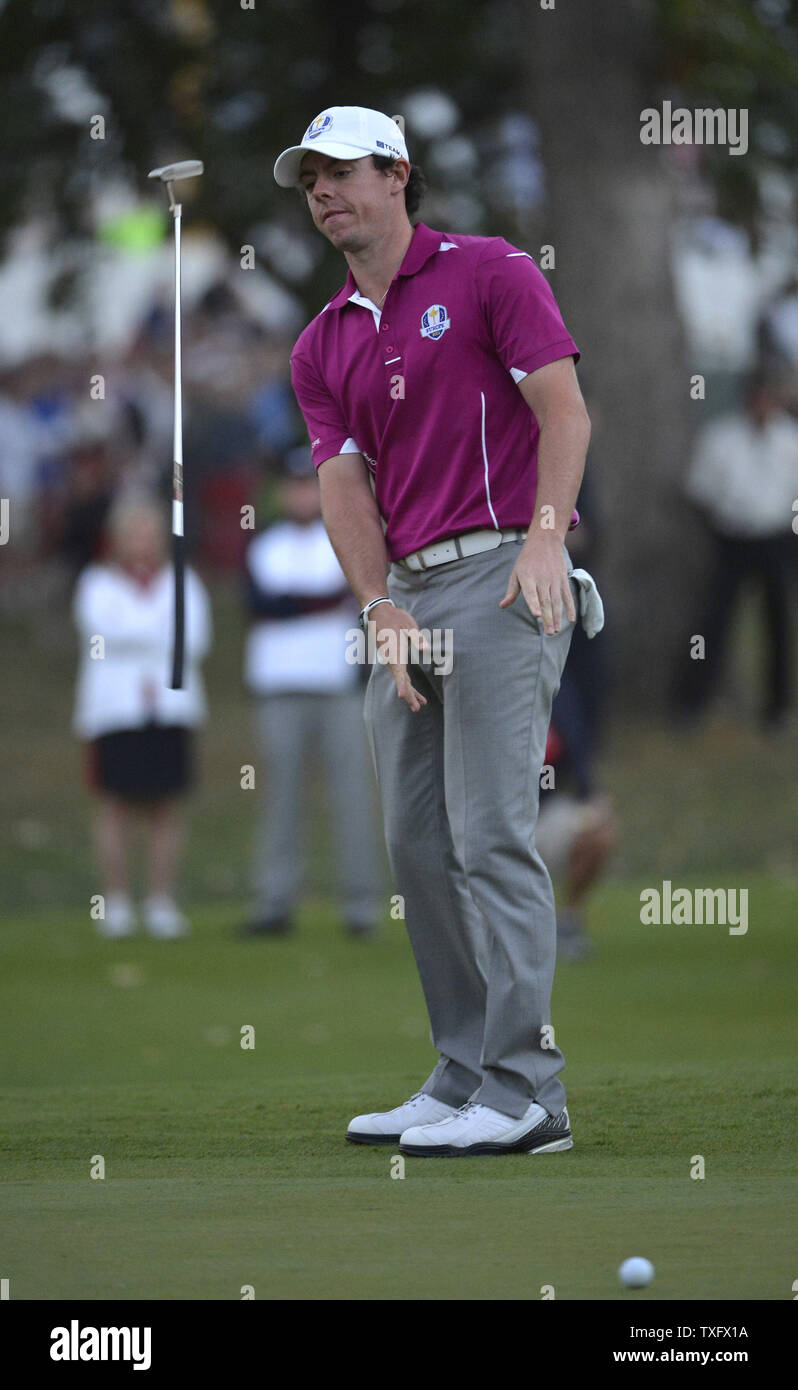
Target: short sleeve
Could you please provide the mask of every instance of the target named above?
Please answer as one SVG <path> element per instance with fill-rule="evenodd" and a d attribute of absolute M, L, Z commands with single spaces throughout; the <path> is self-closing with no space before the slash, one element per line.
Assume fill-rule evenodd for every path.
<path fill-rule="evenodd" d="M 508 243 L 504 243 L 504 249 L 484 258 L 477 266 L 476 275 L 478 291 L 488 327 L 499 360 L 517 383 L 528 374 L 553 361 L 569 356 L 579 361 L 579 350 L 567 330 L 549 284 L 528 253 L 512 249 Z"/>
<path fill-rule="evenodd" d="M 351 437 L 339 405 L 331 394 L 323 380 L 304 354 L 295 350 L 291 358 L 292 386 L 311 441 L 311 458 L 316 469 L 328 458 L 356 450 L 357 446 Z"/>

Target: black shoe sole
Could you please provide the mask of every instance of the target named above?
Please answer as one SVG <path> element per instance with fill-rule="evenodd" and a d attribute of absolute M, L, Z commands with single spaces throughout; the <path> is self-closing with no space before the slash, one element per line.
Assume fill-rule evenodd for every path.
<path fill-rule="evenodd" d="M 398 1144 L 400 1138 L 400 1134 L 371 1136 L 354 1133 L 347 1131 L 345 1137 L 347 1141 L 354 1143 L 374 1146 L 391 1144 L 394 1145 Z"/>
<path fill-rule="evenodd" d="M 504 1154 L 532 1154 L 539 1151 L 564 1152 L 568 1150 L 550 1147 L 563 1141 L 570 1141 L 568 1148 L 574 1147 L 570 1130 L 527 1135 L 510 1145 L 488 1142 L 484 1142 L 466 1147 L 448 1146 L 422 1146 L 400 1145 L 400 1152 L 409 1156 L 451 1157 L 474 1156 L 492 1156 Z"/>

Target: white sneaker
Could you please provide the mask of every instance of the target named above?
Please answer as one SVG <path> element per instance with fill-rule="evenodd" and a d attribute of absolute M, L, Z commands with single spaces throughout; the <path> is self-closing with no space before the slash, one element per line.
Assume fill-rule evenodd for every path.
<path fill-rule="evenodd" d="M 187 935 L 189 931 L 189 924 L 172 899 L 162 896 L 152 896 L 144 903 L 144 917 L 146 929 L 150 935 L 158 939 L 175 939 Z"/>
<path fill-rule="evenodd" d="M 357 1143 L 370 1144 L 398 1143 L 401 1135 L 411 1124 L 433 1125 L 459 1113 L 456 1109 L 423 1092 L 418 1092 L 403 1104 L 387 1112 L 378 1112 L 357 1116 L 351 1121 L 346 1133 L 347 1140 Z"/>
<path fill-rule="evenodd" d="M 105 917 L 96 923 L 98 934 L 107 939 L 120 939 L 131 936 L 134 932 L 136 927 L 135 913 L 131 902 L 127 894 L 121 893 L 106 894 L 105 905 Z"/>
<path fill-rule="evenodd" d="M 435 1124 L 411 1128 L 402 1133 L 400 1144 L 400 1152 L 422 1156 L 460 1156 L 468 1154 L 481 1155 L 508 1153 L 537 1153 L 558 1152 L 570 1149 L 573 1145 L 567 1109 L 554 1118 L 542 1107 L 533 1102 L 520 1120 L 477 1103 L 468 1103 L 448 1118 Z"/>

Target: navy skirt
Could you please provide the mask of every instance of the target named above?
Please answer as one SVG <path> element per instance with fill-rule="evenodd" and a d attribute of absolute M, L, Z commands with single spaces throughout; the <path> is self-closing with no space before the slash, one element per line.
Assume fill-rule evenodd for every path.
<path fill-rule="evenodd" d="M 129 801 L 141 801 L 171 797 L 187 792 L 194 780 L 193 753 L 193 731 L 182 726 L 163 726 L 151 724 L 138 729 L 110 732 L 88 743 L 88 779 L 91 790 L 112 794 Z"/>

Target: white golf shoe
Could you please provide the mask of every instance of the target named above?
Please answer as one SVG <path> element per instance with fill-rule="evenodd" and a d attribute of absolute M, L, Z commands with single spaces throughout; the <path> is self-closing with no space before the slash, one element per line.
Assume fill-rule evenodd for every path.
<path fill-rule="evenodd" d="M 110 893 L 106 895 L 104 919 L 97 922 L 97 928 L 98 934 L 108 939 L 121 939 L 133 935 L 136 929 L 136 917 L 131 901 L 127 894 L 121 893 Z"/>
<path fill-rule="evenodd" d="M 346 1133 L 346 1139 L 352 1142 L 366 1144 L 397 1144 L 403 1132 L 411 1125 L 433 1125 L 459 1113 L 456 1109 L 423 1092 L 418 1092 L 403 1104 L 387 1112 L 378 1112 L 357 1116 L 350 1123 Z"/>
<path fill-rule="evenodd" d="M 420 1156 L 453 1156 L 561 1152 L 573 1146 L 567 1110 L 554 1117 L 534 1102 L 519 1120 L 478 1103 L 467 1103 L 448 1118 L 436 1123 L 412 1127 L 402 1133 L 399 1147 L 402 1153 Z"/>
<path fill-rule="evenodd" d="M 160 940 L 177 939 L 185 936 L 190 932 L 189 924 L 172 899 L 164 896 L 152 896 L 144 903 L 144 917 L 146 929 L 149 935 Z"/>

